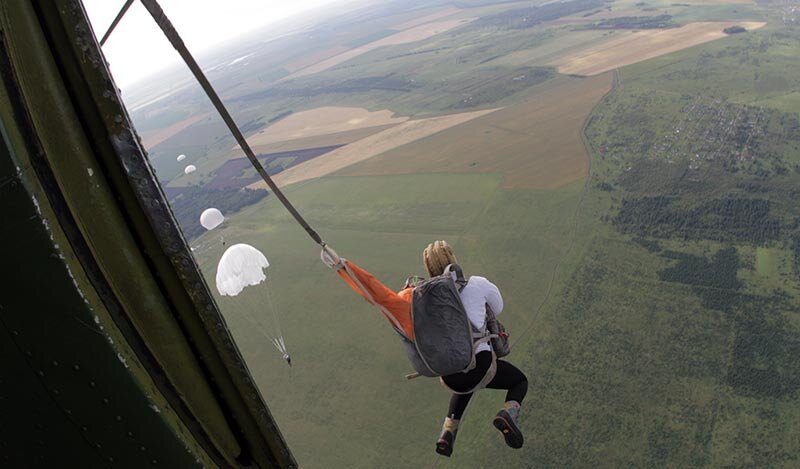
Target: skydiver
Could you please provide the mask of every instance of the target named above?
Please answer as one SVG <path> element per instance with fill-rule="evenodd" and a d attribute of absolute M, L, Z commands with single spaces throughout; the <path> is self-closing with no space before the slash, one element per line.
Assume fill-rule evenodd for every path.
<path fill-rule="evenodd" d="M 474 391 L 484 388 L 507 390 L 504 406 L 495 416 L 493 424 L 504 436 L 506 444 L 513 448 L 522 448 L 524 439 L 517 422 L 521 404 L 527 392 L 528 382 L 524 373 L 508 362 L 496 358 L 489 344 L 484 343 L 475 348 L 475 368 L 467 372 L 461 372 L 441 377 L 442 383 L 452 391 L 448 413 L 444 421 L 442 431 L 436 443 L 436 452 L 449 457 L 452 453 L 459 423 Z M 380 307 L 391 324 L 406 337 L 414 335 L 409 302 L 417 281 L 413 278 L 408 279 L 402 291 L 396 293 L 364 270 L 341 258 L 330 248 L 324 247 L 321 256 L 324 263 L 335 270 L 361 296 Z M 498 288 L 484 277 L 471 276 L 460 293 L 461 300 L 470 321 L 475 328 L 482 330 L 486 321 L 486 311 L 487 305 L 498 315 L 503 309 L 503 300 Z M 458 263 L 452 248 L 444 241 L 435 241 L 423 250 L 423 263 L 430 277 L 442 275 L 446 266 Z M 346 272 L 352 272 L 359 283 L 354 283 Z M 370 291 L 366 295 L 364 289 Z"/>
<path fill-rule="evenodd" d="M 284 352 L 282 357 L 287 363 L 290 368 L 292 366 L 290 354 L 289 356 L 288 352 Z"/>
<path fill-rule="evenodd" d="M 436 444 L 436 452 L 449 457 L 452 453 L 459 423 L 467 406 L 475 390 L 480 389 L 482 383 L 489 379 L 486 388 L 507 390 L 504 406 L 495 416 L 493 424 L 504 436 L 506 444 L 513 448 L 521 448 L 524 442 L 523 435 L 517 423 L 521 404 L 527 392 L 528 382 L 525 374 L 509 362 L 495 358 L 490 345 L 485 343 L 478 346 L 475 351 L 475 368 L 465 373 L 459 373 L 441 377 L 442 383 L 452 391 L 448 413 L 444 421 L 442 432 Z M 490 306 L 496 315 L 503 310 L 503 300 L 498 288 L 484 277 L 472 276 L 460 293 L 461 299 L 470 321 L 479 330 L 483 329 L 486 319 L 486 306 Z M 444 241 L 437 241 L 427 246 L 423 253 L 423 262 L 430 277 L 441 275 L 448 265 L 457 263 L 456 257 L 451 247 Z M 496 364 L 495 377 L 489 378 L 493 360 Z"/>

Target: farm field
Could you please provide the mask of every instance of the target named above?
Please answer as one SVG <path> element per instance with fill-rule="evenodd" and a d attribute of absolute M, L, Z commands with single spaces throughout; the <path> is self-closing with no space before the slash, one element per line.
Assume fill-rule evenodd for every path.
<path fill-rule="evenodd" d="M 293 151 L 323 146 L 340 145 L 345 145 L 362 139 L 385 130 L 394 126 L 394 124 L 389 124 L 380 126 L 366 127 L 360 129 L 295 139 L 277 141 L 272 143 L 251 145 L 251 148 L 258 153 L 269 153 L 283 151 Z M 233 158 L 242 155 L 237 146 L 235 150 L 229 151 L 227 158 Z"/>
<path fill-rule="evenodd" d="M 429 14 L 392 26 L 392 30 L 405 30 L 446 17 L 465 11 L 460 8 L 452 6 L 447 6 Z"/>
<path fill-rule="evenodd" d="M 385 110 L 371 112 L 362 108 L 334 107 L 322 107 L 292 114 L 265 128 L 259 132 L 248 137 L 248 143 L 252 146 L 258 146 L 278 142 L 346 132 L 366 128 L 398 124 L 406 121 L 408 117 L 395 117 L 391 111 Z"/>
<path fill-rule="evenodd" d="M 305 68 L 333 57 L 346 52 L 351 49 L 342 45 L 338 45 L 318 52 L 313 54 L 307 55 L 287 64 L 282 67 L 290 73 L 294 73 Z"/>
<path fill-rule="evenodd" d="M 216 170 L 214 178 L 207 183 L 207 187 L 214 189 L 235 188 L 240 189 L 248 186 L 257 181 L 262 181 L 247 157 L 242 157 L 229 160 Z M 306 148 L 293 151 L 285 151 L 256 155 L 259 161 L 269 173 L 275 174 L 282 171 L 340 148 L 343 145 L 331 145 L 326 147 Z"/>
<path fill-rule="evenodd" d="M 333 151 L 324 156 L 305 162 L 286 170 L 275 177 L 274 181 L 281 187 L 327 175 L 385 152 L 393 148 L 407 144 L 496 111 L 489 109 L 409 121 L 399 124 Z M 267 185 L 263 181 L 252 184 L 251 188 L 262 188 Z"/>
<path fill-rule="evenodd" d="M 764 22 L 696 22 L 677 28 L 658 30 L 651 30 L 624 32 L 583 50 L 579 50 L 551 62 L 554 66 L 558 67 L 560 74 L 594 75 L 673 52 L 727 36 L 722 30 L 728 27 L 740 25 L 750 31 L 765 26 Z"/>
<path fill-rule="evenodd" d="M 678 94 L 699 93 L 709 96 L 720 96 L 732 102 L 764 107 L 796 114 L 800 102 L 797 91 L 800 87 L 800 68 L 795 52 L 800 46 L 800 37 L 791 30 L 773 30 L 762 28 L 751 33 L 705 44 L 702 55 L 690 50 L 680 51 L 668 57 L 659 57 L 627 67 L 622 75 L 625 85 L 635 91 L 646 92 L 652 88 Z"/>
<path fill-rule="evenodd" d="M 610 32 L 599 30 L 574 30 L 557 29 L 552 33 L 554 38 L 534 43 L 535 47 L 519 49 L 491 60 L 486 64 L 509 66 L 526 66 L 547 64 L 557 58 L 563 57 L 580 50 L 584 50 L 606 39 Z"/>
<path fill-rule="evenodd" d="M 543 85 L 537 96 L 525 102 L 507 107 L 488 115 L 432 136 L 398 148 L 341 171 L 340 175 L 369 175 L 426 172 L 477 172 L 503 174 L 504 187 L 518 189 L 555 189 L 582 179 L 588 171 L 588 156 L 581 137 L 584 122 L 599 99 L 611 89 L 612 74 L 586 79 L 563 78 Z"/>
<path fill-rule="evenodd" d="M 172 137 L 194 124 L 201 121 L 211 115 L 207 113 L 193 116 L 178 122 L 164 129 L 154 132 L 142 134 L 143 144 L 148 148 L 152 148 Z"/>
<path fill-rule="evenodd" d="M 286 80 L 318 73 L 324 71 L 375 49 L 382 47 L 420 41 L 442 33 L 470 22 L 470 18 L 457 19 L 424 23 L 396 33 L 389 36 L 352 49 L 321 61 L 293 73 L 285 78 Z"/>

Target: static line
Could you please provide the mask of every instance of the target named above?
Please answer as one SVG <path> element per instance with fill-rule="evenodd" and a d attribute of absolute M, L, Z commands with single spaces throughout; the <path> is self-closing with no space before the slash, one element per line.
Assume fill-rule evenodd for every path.
<path fill-rule="evenodd" d="M 229 129 L 250 162 L 275 195 L 294 218 L 314 241 L 321 246 L 325 246 L 325 243 L 319 235 L 304 219 L 280 190 L 260 163 L 227 109 L 190 52 L 189 52 L 180 36 L 165 14 L 156 0 L 140 0 L 172 45 L 177 50 Z"/>

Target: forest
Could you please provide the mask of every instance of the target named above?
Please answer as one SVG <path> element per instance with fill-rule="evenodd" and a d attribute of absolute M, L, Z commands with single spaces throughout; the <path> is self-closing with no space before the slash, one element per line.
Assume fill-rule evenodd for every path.
<path fill-rule="evenodd" d="M 665 258 L 674 259 L 678 261 L 675 265 L 659 272 L 659 277 L 664 281 L 680 283 L 690 285 L 721 289 L 738 290 L 743 285 L 737 278 L 737 273 L 739 266 L 739 258 L 735 247 L 729 247 L 720 250 L 710 259 L 685 253 L 672 251 L 665 251 L 660 255 Z"/>
<path fill-rule="evenodd" d="M 619 211 L 612 223 L 622 232 L 646 237 L 665 238 L 676 238 L 688 240 L 711 240 L 723 242 L 744 242 L 761 245 L 769 241 L 779 239 L 782 227 L 781 221 L 770 214 L 771 204 L 769 200 L 763 199 L 733 198 L 714 199 L 703 202 L 694 208 L 682 207 L 677 198 L 668 196 L 624 198 Z"/>
<path fill-rule="evenodd" d="M 635 16 L 619 17 L 602 20 L 586 26 L 585 29 L 657 29 L 674 27 L 678 25 L 672 21 L 672 16 L 665 14 L 654 16 Z"/>

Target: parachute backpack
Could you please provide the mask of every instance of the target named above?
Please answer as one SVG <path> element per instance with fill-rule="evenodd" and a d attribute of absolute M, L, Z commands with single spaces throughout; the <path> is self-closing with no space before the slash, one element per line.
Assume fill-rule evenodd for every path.
<path fill-rule="evenodd" d="M 408 358 L 417 373 L 406 376 L 410 379 L 419 376 L 438 377 L 471 370 L 475 365 L 475 350 L 479 344 L 489 342 L 493 337 L 485 327 L 481 330 L 474 328 L 461 301 L 460 292 L 467 283 L 459 266 L 454 264 L 447 267 L 442 275 L 423 281 L 407 281 L 403 290 L 396 292 L 384 286 L 368 272 L 349 261 L 338 257 L 333 251 L 326 247 L 322 253 L 322 261 L 337 271 L 340 277 L 357 293 L 382 312 L 402 339 Z"/>
<path fill-rule="evenodd" d="M 460 292 L 466 285 L 461 268 L 456 264 L 450 264 L 445 270 L 443 274 L 420 283 L 413 289 L 411 308 L 411 320 L 414 333 L 413 342 L 403 337 L 409 359 L 417 372 L 421 375 L 430 377 L 443 376 L 471 370 L 475 367 L 475 351 L 478 345 L 489 341 L 491 337 L 486 329 L 478 330 L 472 325 L 460 297 Z"/>

